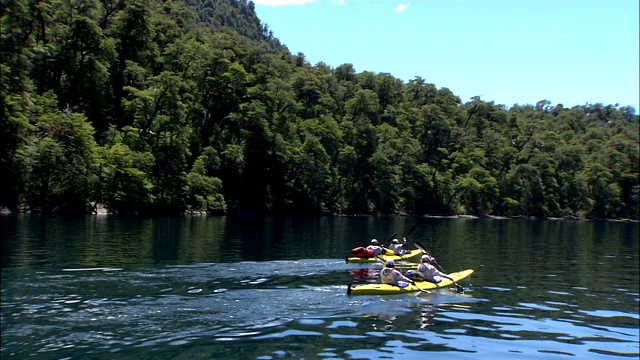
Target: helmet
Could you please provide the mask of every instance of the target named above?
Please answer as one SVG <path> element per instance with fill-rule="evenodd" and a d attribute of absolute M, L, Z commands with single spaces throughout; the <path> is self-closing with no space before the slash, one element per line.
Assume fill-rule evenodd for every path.
<path fill-rule="evenodd" d="M 385 266 L 387 267 L 394 268 L 395 266 L 395 264 L 393 260 L 392 259 L 388 259 L 390 260 L 387 260 Z"/>
<path fill-rule="evenodd" d="M 421 262 L 426 262 L 430 263 L 436 260 L 435 259 L 429 255 L 426 254 L 421 257 Z"/>
<path fill-rule="evenodd" d="M 378 242 L 375 238 L 371 240 L 371 245 L 378 245 Z"/>
<path fill-rule="evenodd" d="M 393 239 L 392 243 L 394 244 L 398 244 L 399 242 L 399 240 L 397 239 Z"/>

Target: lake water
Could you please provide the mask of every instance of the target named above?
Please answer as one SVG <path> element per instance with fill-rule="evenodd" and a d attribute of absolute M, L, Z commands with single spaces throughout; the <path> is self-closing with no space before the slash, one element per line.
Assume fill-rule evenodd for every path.
<path fill-rule="evenodd" d="M 113 216 L 71 217 L 21 214 L 0 217 L 2 244 L 1 293 L 1 358 L 56 359 L 424 359 L 603 359 L 640 357 L 639 223 L 541 220 L 439 219 L 416 217 L 275 217 L 247 216 L 150 218 L 121 218 Z M 381 265 L 346 264 L 344 259 L 353 247 L 367 244 L 373 236 L 386 244 L 395 232 L 400 240 L 415 225 L 407 240 L 420 240 L 448 272 L 474 268 L 474 275 L 462 282 L 464 293 L 444 289 L 436 292 L 387 296 L 346 296 L 346 285 L 352 281 L 372 281 Z"/>

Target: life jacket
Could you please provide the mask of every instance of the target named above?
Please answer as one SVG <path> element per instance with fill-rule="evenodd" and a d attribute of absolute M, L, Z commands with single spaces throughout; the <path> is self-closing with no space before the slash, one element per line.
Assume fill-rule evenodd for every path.
<path fill-rule="evenodd" d="M 362 258 L 369 258 L 373 257 L 373 251 L 372 249 L 368 249 L 364 247 L 357 247 L 352 249 L 352 256 Z"/>
<path fill-rule="evenodd" d="M 380 275 L 382 282 L 382 283 L 391 284 L 397 284 L 397 279 L 395 274 L 394 273 L 394 269 L 385 267 L 381 270 Z"/>
<path fill-rule="evenodd" d="M 404 244 L 393 244 L 389 246 L 389 249 L 393 251 L 395 255 L 402 255 L 403 245 Z"/>

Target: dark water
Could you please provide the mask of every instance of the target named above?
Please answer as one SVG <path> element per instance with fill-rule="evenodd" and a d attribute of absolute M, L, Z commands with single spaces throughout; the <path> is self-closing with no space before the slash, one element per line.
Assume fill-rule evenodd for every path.
<path fill-rule="evenodd" d="M 124 219 L 107 216 L 73 218 L 56 216 L 20 215 L 0 217 L 2 240 L 1 325 L 1 358 L 41 359 L 420 359 L 433 358 L 460 359 L 596 359 L 639 358 L 639 227 L 637 223 L 471 219 L 434 219 L 403 217 L 194 217 L 155 219 Z M 420 240 L 449 272 L 473 267 L 475 274 L 463 283 L 464 294 L 446 289 L 429 294 L 382 296 L 346 296 L 346 283 L 375 274 L 379 266 L 345 264 L 344 257 L 351 248 L 368 243 L 373 236 L 386 243 L 394 232 L 400 239 L 416 224 L 408 240 Z"/>

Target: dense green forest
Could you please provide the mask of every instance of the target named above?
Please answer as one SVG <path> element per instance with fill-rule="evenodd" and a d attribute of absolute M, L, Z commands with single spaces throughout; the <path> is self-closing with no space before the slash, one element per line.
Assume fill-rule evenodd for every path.
<path fill-rule="evenodd" d="M 543 100 L 531 104 L 507 106 L 474 97 L 465 102 L 446 87 L 439 87 L 417 76 L 406 83 L 388 73 L 357 72 L 351 63 L 333 68 L 324 63 L 310 64 L 302 53 L 292 54 L 256 16 L 253 1 L 237 0 L 2 0 L 2 94 L 0 180 L 0 204 L 14 211 L 85 211 L 87 204 L 103 203 L 115 213 L 172 214 L 194 211 L 216 214 L 238 212 L 326 214 L 485 214 L 507 216 L 619 218 L 639 219 L 639 117 L 631 106 L 588 104 L 569 108 Z"/>

